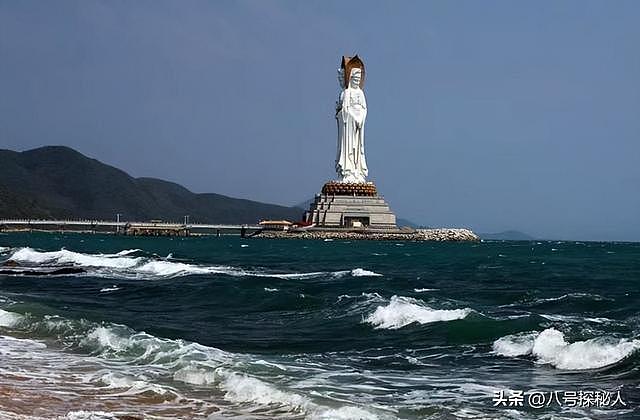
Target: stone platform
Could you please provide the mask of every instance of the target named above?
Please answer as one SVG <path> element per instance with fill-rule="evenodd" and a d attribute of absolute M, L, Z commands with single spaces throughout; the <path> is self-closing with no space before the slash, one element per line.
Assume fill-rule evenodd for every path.
<path fill-rule="evenodd" d="M 373 184 L 367 183 L 358 188 L 358 184 L 342 184 L 351 185 L 350 189 L 354 191 L 354 195 L 338 195 L 322 193 L 317 195 L 305 215 L 305 221 L 319 227 L 336 228 L 352 228 L 397 229 L 396 217 L 384 199 L 376 193 L 369 195 L 372 191 L 376 191 Z M 356 191 L 363 191 L 358 196 Z"/>

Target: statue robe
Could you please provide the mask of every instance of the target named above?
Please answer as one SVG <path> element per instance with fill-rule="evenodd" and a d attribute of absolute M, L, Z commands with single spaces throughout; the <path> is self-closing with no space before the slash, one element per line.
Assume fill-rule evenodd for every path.
<path fill-rule="evenodd" d="M 354 88 L 350 87 L 343 90 L 338 101 L 338 107 L 336 115 L 338 126 L 338 139 L 336 163 L 336 171 L 341 182 L 356 183 L 365 183 L 368 172 L 364 150 L 364 128 L 367 112 L 366 102 L 364 92 L 359 88 Z"/>

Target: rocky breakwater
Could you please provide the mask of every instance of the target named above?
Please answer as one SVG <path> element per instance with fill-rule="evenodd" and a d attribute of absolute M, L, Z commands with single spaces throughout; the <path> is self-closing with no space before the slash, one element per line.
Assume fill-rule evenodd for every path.
<path fill-rule="evenodd" d="M 262 231 L 254 236 L 260 238 L 307 239 L 323 240 L 327 239 L 344 240 L 380 240 L 403 241 L 477 241 L 481 240 L 475 233 L 467 229 L 460 229 L 441 228 L 437 229 L 425 229 L 386 231 L 360 230 L 342 230 L 338 229 L 332 230 L 316 230 L 312 229 L 306 230 L 273 231 L 273 230 Z"/>
<path fill-rule="evenodd" d="M 421 238 L 418 240 L 435 241 L 480 241 L 480 237 L 470 230 L 461 228 L 439 228 L 435 229 L 416 229 L 416 234 Z"/>

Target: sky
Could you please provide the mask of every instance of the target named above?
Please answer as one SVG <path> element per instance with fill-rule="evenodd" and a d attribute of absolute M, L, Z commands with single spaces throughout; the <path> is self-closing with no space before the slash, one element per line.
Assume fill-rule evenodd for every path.
<path fill-rule="evenodd" d="M 336 72 L 341 55 L 358 53 L 365 61 L 368 111 L 365 144 L 370 178 L 398 216 L 431 227 L 469 227 L 480 233 L 517 229 L 539 238 L 640 241 L 640 1 L 321 1 L 46 1 L 0 0 L 0 148 L 23 151 L 45 145 L 64 145 L 135 175 L 156 177 L 180 183 L 195 192 L 211 192 L 291 206 L 310 198 L 335 177 L 336 124 L 333 115 L 337 91 Z"/>

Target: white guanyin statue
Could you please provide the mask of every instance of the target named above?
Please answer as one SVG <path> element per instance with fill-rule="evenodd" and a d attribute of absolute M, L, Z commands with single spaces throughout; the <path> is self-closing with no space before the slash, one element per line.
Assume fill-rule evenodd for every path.
<path fill-rule="evenodd" d="M 367 112 L 365 96 L 361 86 L 363 75 L 362 68 L 355 67 L 347 68 L 350 72 L 346 85 L 344 78 L 346 69 L 342 68 L 338 71 L 338 81 L 342 90 L 336 105 L 336 116 L 338 128 L 336 167 L 339 182 L 346 183 L 364 183 L 368 174 L 364 148 L 364 128 Z"/>

